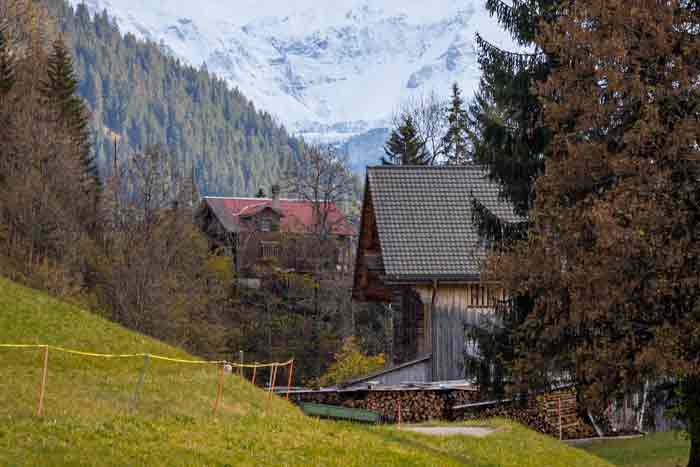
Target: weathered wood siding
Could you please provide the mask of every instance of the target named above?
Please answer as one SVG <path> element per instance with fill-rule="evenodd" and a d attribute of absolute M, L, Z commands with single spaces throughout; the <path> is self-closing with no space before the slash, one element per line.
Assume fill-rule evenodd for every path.
<path fill-rule="evenodd" d="M 409 287 L 395 287 L 392 292 L 392 305 L 394 329 L 393 356 L 393 364 L 399 364 L 416 359 L 425 355 L 430 352 L 425 345 L 426 340 L 425 317 L 425 307 L 416 291 Z"/>
<path fill-rule="evenodd" d="M 429 351 L 432 355 L 432 365 L 431 371 L 433 380 L 456 380 L 465 378 L 465 357 L 466 343 L 465 336 L 467 326 L 482 325 L 493 317 L 495 301 L 503 298 L 502 289 L 476 284 L 471 284 L 448 286 L 438 286 L 435 295 L 434 309 L 432 309 L 433 295 L 433 290 L 431 286 L 420 286 L 416 288 L 421 298 L 429 331 L 427 335 Z"/>
<path fill-rule="evenodd" d="M 368 381 L 375 381 L 384 386 L 392 386 L 407 382 L 425 382 L 431 380 L 431 366 L 430 359 L 424 359 L 411 365 L 407 365 L 389 369 L 384 372 L 365 379 L 349 386 L 343 389 L 366 388 Z"/>
<path fill-rule="evenodd" d="M 358 242 L 353 293 L 353 297 L 365 301 L 371 301 L 391 303 L 394 298 L 392 289 L 385 284 L 383 279 L 384 271 L 384 265 L 371 192 L 367 186 L 362 209 L 360 236 Z"/>

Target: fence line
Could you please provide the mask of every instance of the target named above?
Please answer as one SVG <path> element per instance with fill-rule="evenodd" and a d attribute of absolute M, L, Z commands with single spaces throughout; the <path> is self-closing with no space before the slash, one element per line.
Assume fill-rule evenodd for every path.
<path fill-rule="evenodd" d="M 48 368 L 48 356 L 49 350 L 75 355 L 96 358 L 114 359 L 143 358 L 144 362 L 133 398 L 132 407 L 138 402 L 138 397 L 149 359 L 185 364 L 206 365 L 220 365 L 219 375 L 213 413 L 216 415 L 222 398 L 224 377 L 227 366 L 232 370 L 238 368 L 242 370 L 246 368 L 253 368 L 252 382 L 254 385 L 257 368 L 270 368 L 270 377 L 269 398 L 271 398 L 276 380 L 278 368 L 288 367 L 288 384 L 286 397 L 288 401 L 291 387 L 294 358 L 284 362 L 277 362 L 261 364 L 247 364 L 231 362 L 224 360 L 217 360 L 213 361 L 181 359 L 146 353 L 126 354 L 110 354 L 80 351 L 51 345 L 39 344 L 0 344 L 0 349 L 43 349 L 43 360 L 42 377 L 39 388 L 37 414 L 40 418 L 43 414 Z"/>
<path fill-rule="evenodd" d="M 168 357 L 148 353 L 126 354 L 109 354 L 80 351 L 51 345 L 35 344 L 0 344 L 0 348 L 31 348 L 42 349 L 46 348 L 65 353 L 91 357 L 100 358 L 116 359 L 129 358 L 143 358 L 147 356 L 152 359 L 187 364 L 226 364 L 236 368 L 271 368 L 275 366 L 282 367 L 289 366 L 293 361 L 293 359 L 283 362 L 277 362 L 262 364 L 244 364 L 232 362 L 225 360 L 213 360 L 209 361 L 203 360 L 191 360 Z"/>

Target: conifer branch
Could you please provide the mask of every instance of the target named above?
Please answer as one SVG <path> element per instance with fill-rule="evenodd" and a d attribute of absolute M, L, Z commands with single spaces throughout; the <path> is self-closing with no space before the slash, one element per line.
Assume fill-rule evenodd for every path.
<path fill-rule="evenodd" d="M 472 197 L 472 223 L 477 226 L 477 231 L 480 238 L 490 243 L 492 247 L 497 247 L 506 242 L 525 238 L 527 229 L 527 221 L 512 223 L 502 220 L 475 197 Z"/>
<path fill-rule="evenodd" d="M 525 26 L 533 27 L 532 26 L 534 16 L 529 6 L 522 1 L 518 0 L 511 0 L 510 5 L 502 0 L 486 0 L 486 8 L 510 34 L 513 39 L 522 42 L 522 33 Z"/>
<path fill-rule="evenodd" d="M 479 55 L 479 61 L 482 62 L 486 60 L 492 62 L 498 61 L 502 63 L 513 72 L 524 70 L 545 63 L 547 58 L 545 53 L 540 51 L 533 53 L 521 53 L 503 50 L 486 40 L 477 32 L 476 37 L 477 46 L 480 50 Z"/>

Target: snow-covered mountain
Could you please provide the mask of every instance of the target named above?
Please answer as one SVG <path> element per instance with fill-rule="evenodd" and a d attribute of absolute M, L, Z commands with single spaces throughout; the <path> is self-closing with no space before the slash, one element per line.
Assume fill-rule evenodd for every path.
<path fill-rule="evenodd" d="M 259 107 L 272 113 L 293 132 L 307 138 L 329 142 L 361 138 L 366 132 L 376 138 L 376 129 L 386 127 L 390 116 L 402 100 L 414 94 L 435 91 L 447 97 L 452 82 L 459 82 L 468 96 L 475 89 L 480 75 L 474 41 L 476 31 L 495 43 L 510 46 L 510 41 L 484 9 L 483 0 L 119 0 L 71 0 L 72 4 L 85 3 L 92 12 L 108 11 L 116 20 L 121 30 L 161 44 L 163 48 L 189 64 L 206 67 L 238 88 Z"/>

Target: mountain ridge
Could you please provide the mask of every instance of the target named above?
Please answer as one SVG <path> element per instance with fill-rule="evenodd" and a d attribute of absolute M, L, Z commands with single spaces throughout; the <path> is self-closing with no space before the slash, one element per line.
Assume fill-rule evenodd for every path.
<path fill-rule="evenodd" d="M 467 96 L 477 87 L 480 76 L 474 37 L 477 31 L 499 45 L 512 46 L 511 41 L 488 14 L 481 1 L 439 0 L 428 3 L 415 0 L 372 2 L 368 0 L 340 0 L 329 4 L 315 0 L 284 2 L 276 0 L 239 0 L 234 8 L 219 0 L 208 0 L 194 5 L 178 0 L 166 0 L 148 6 L 136 0 L 70 0 L 75 5 L 84 2 L 92 13 L 106 10 L 123 30 L 155 42 L 174 56 L 193 66 L 201 66 L 221 77 L 233 88 L 237 88 L 260 108 L 270 113 L 293 133 L 311 141 L 337 142 L 360 136 L 373 129 L 389 127 L 392 113 L 403 99 L 433 91 L 447 98 L 451 82 L 459 82 Z"/>
<path fill-rule="evenodd" d="M 134 153 L 152 144 L 160 144 L 171 154 L 173 162 L 181 173 L 188 176 L 193 171 L 201 194 L 252 195 L 262 188 L 267 189 L 282 178 L 301 149 L 302 142 L 290 136 L 284 127 L 268 113 L 260 110 L 244 95 L 205 69 L 192 67 L 171 56 L 164 54 L 158 44 L 142 41 L 132 34 L 122 32 L 113 19 L 104 13 L 93 15 L 82 4 L 74 9 L 63 0 L 42 0 L 72 53 L 75 69 L 80 81 L 78 91 L 90 108 L 94 142 L 93 146 L 102 176 L 111 174 L 115 154 L 114 141 L 118 142 L 116 157 L 120 164 Z"/>

